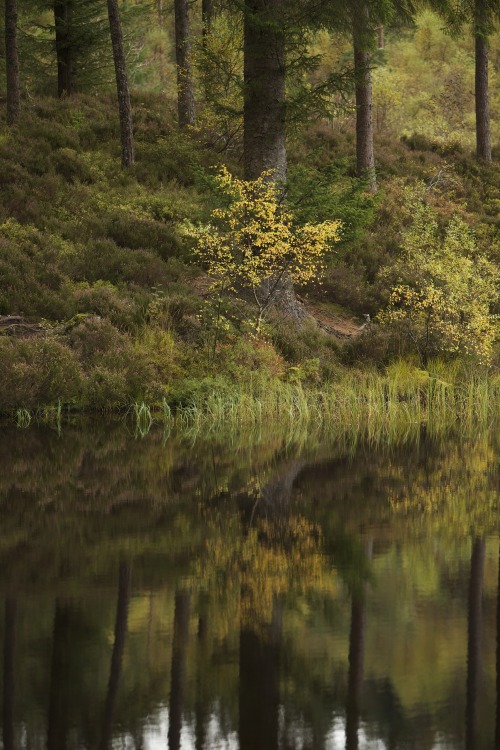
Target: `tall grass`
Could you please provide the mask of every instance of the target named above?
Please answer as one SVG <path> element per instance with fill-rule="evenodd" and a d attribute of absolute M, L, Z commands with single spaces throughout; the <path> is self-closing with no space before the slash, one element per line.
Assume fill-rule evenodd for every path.
<path fill-rule="evenodd" d="M 250 431 L 270 431 L 277 427 L 290 433 L 320 431 L 326 436 L 345 439 L 355 443 L 360 440 L 376 443 L 384 442 L 393 443 L 406 440 L 411 433 L 419 432 L 424 424 L 429 434 L 438 435 L 452 432 L 469 435 L 490 429 L 500 417 L 500 377 L 477 374 L 465 375 L 456 371 L 440 372 L 438 367 L 425 372 L 402 362 L 392 365 L 384 374 L 373 371 L 345 373 L 334 383 L 320 389 L 306 388 L 301 385 L 274 381 L 249 393 L 233 389 L 216 390 L 175 409 L 151 414 L 151 422 L 160 420 L 189 432 Z"/>

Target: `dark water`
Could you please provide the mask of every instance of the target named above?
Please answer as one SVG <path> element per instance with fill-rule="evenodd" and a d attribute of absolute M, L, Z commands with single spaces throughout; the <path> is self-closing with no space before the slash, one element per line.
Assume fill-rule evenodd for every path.
<path fill-rule="evenodd" d="M 0 437 L 0 637 L 3 647 L 1 723 L 4 749 L 21 748 L 229 749 L 254 750 L 322 748 L 418 749 L 499 749 L 497 644 L 499 639 L 498 507 L 500 478 L 498 442 L 491 437 L 465 443 L 438 443 L 423 437 L 402 447 L 380 449 L 301 443 L 299 438 L 237 436 L 202 439 L 165 437 L 160 430 L 138 440 L 123 423 L 65 427 L 60 435 L 50 429 L 4 430 Z"/>

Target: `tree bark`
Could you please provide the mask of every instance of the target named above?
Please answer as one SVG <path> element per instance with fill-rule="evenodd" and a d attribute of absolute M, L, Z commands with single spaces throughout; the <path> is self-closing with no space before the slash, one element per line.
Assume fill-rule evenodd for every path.
<path fill-rule="evenodd" d="M 5 40 L 7 99 L 7 120 L 8 124 L 14 123 L 18 119 L 20 108 L 20 90 L 17 27 L 17 0 L 5 0 Z"/>
<path fill-rule="evenodd" d="M 121 563 L 119 567 L 119 575 L 114 641 L 103 722 L 100 745 L 100 750 L 105 750 L 109 748 L 112 736 L 114 714 L 119 683 L 124 650 L 128 626 L 128 612 L 130 596 L 131 568 L 130 563 Z"/>
<path fill-rule="evenodd" d="M 468 600 L 468 640 L 466 722 L 466 750 L 473 750 L 476 746 L 477 706 L 481 669 L 481 646 L 483 581 L 485 554 L 485 539 L 475 538 L 473 546 L 471 559 Z"/>
<path fill-rule="evenodd" d="M 132 119 L 132 113 L 126 65 L 124 46 L 118 4 L 118 0 L 107 0 L 108 13 L 114 61 L 120 120 L 121 138 L 122 166 L 129 167 L 134 163 L 135 159 Z"/>
<path fill-rule="evenodd" d="M 269 180 L 285 181 L 287 175 L 285 89 L 286 70 L 285 49 L 285 35 L 283 24 L 285 5 L 284 0 L 245 0 L 244 17 L 244 176 L 246 180 L 255 180 L 265 171 L 270 173 Z M 292 319 L 300 325 L 307 316 L 305 309 L 298 303 L 290 277 L 286 275 L 277 282 L 276 277 L 272 277 L 262 284 L 258 297 L 267 309 L 271 291 L 272 301 L 269 305 Z"/>
<path fill-rule="evenodd" d="M 385 33 L 385 28 L 382 24 L 377 27 L 376 32 L 377 30 L 377 48 L 382 51 L 385 47 L 385 36 L 384 31 Z"/>
<path fill-rule="evenodd" d="M 169 710 L 168 750 L 179 750 L 181 741 L 182 717 L 184 706 L 187 649 L 189 637 L 190 594 L 187 590 L 176 592 L 175 600 L 173 641 L 171 667 L 171 684 Z"/>
<path fill-rule="evenodd" d="M 498 581 L 497 588 L 497 622 L 496 645 L 496 719 L 495 742 L 495 750 L 500 750 L 500 543 L 499 545 Z"/>
<path fill-rule="evenodd" d="M 366 179 L 369 192 L 375 192 L 377 188 L 374 154 L 373 134 L 372 96 L 369 43 L 370 34 L 369 19 L 369 9 L 366 2 L 361 2 L 354 7 L 353 22 L 354 65 L 355 85 L 356 119 L 356 169 L 358 177 Z"/>
<path fill-rule="evenodd" d="M 245 0 L 244 23 L 244 167 L 245 179 L 253 180 L 259 177 L 263 171 L 272 170 L 274 180 L 286 180 L 287 166 L 285 136 L 285 45 L 284 33 L 280 22 L 283 12 L 283 0 Z"/>
<path fill-rule="evenodd" d="M 488 79 L 488 7 L 487 0 L 476 0 L 475 5 L 475 100 L 476 122 L 476 147 L 478 160 L 488 163 L 492 162 Z"/>
<path fill-rule="evenodd" d="M 54 0 L 53 7 L 55 27 L 55 40 L 57 63 L 58 87 L 58 96 L 61 97 L 65 95 L 70 96 L 74 93 L 75 88 L 74 81 L 74 52 L 71 37 L 71 28 L 72 6 L 71 0 Z"/>
<path fill-rule="evenodd" d="M 207 36 L 210 32 L 212 23 L 213 15 L 213 0 L 202 0 L 202 30 L 203 42 L 205 45 Z"/>
<path fill-rule="evenodd" d="M 189 11 L 188 0 L 174 0 L 175 28 L 175 41 L 177 72 L 178 106 L 178 114 L 179 126 L 182 128 L 193 124 L 195 119 L 194 89 L 190 59 L 189 18 Z"/>

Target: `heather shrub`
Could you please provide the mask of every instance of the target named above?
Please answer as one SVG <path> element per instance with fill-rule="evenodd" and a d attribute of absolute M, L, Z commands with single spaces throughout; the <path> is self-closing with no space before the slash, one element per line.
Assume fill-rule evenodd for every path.
<path fill-rule="evenodd" d="M 30 408 L 53 405 L 59 402 L 66 404 L 76 403 L 80 398 L 83 385 L 82 376 L 76 355 L 64 344 L 53 339 L 41 339 L 35 338 L 23 340 L 0 337 L 0 361 L 2 365 L 2 376 L 0 380 L 0 410 L 7 411 L 21 407 Z"/>

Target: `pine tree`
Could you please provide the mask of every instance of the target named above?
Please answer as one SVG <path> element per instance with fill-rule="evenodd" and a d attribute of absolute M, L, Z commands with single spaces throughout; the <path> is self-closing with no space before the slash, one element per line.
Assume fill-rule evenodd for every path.
<path fill-rule="evenodd" d="M 118 97 L 121 137 L 122 163 L 124 167 L 131 166 L 135 160 L 132 120 L 132 113 L 126 65 L 124 46 L 118 4 L 118 0 L 107 0 L 109 23 L 115 69 L 117 93 Z"/>
<path fill-rule="evenodd" d="M 17 0 L 5 0 L 5 36 L 6 58 L 7 98 L 7 121 L 10 125 L 18 118 L 20 107 L 20 90 L 18 49 L 17 34 Z"/>
<path fill-rule="evenodd" d="M 179 124 L 181 128 L 194 123 L 195 115 L 194 88 L 190 57 L 190 42 L 189 9 L 188 0 L 174 0 L 175 28 L 175 40 L 177 71 L 178 105 L 178 114 Z"/>

